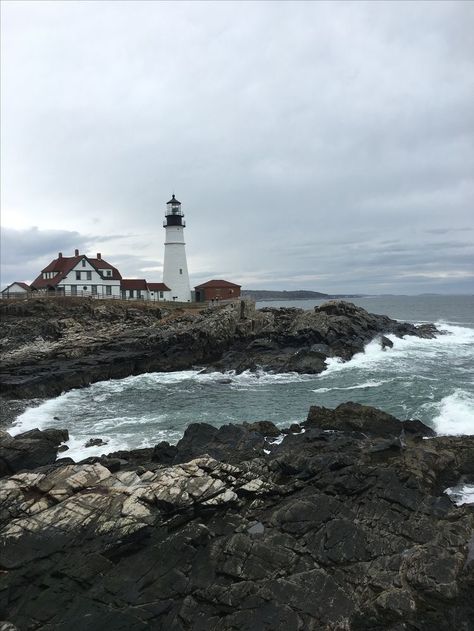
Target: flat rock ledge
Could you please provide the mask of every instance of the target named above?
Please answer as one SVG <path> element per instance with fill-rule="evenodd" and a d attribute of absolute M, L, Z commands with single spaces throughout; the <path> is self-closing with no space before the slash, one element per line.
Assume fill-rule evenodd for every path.
<path fill-rule="evenodd" d="M 118 453 L 77 463 L 67 458 L 39 466 L 22 458 L 23 469 L 4 475 L 0 482 L 0 630 L 60 630 L 267 631 L 382 631 L 472 631 L 474 618 L 474 508 L 455 505 L 444 492 L 447 486 L 474 481 L 474 437 L 432 437 L 433 432 L 419 421 L 402 421 L 373 408 L 347 402 L 334 410 L 312 407 L 306 421 L 279 436 L 270 422 L 216 428 L 205 424 L 191 424 L 177 446 L 161 443 L 153 449 Z M 12 451 L 11 441 L 24 441 L 54 442 L 35 431 L 31 437 L 1 438 Z"/>

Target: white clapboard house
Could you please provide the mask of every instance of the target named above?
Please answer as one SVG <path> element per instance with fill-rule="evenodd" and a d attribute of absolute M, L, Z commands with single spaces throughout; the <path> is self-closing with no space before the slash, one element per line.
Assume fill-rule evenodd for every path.
<path fill-rule="evenodd" d="M 103 259 L 99 252 L 94 258 L 81 253 L 76 248 L 74 256 L 66 257 L 60 252 L 57 257 L 47 266 L 29 287 L 24 283 L 14 283 L 2 291 L 2 297 L 16 296 L 21 295 L 16 286 L 22 287 L 24 293 L 28 292 L 69 296 L 90 296 L 98 298 L 119 298 L 129 300 L 147 300 L 154 301 L 171 300 L 171 290 L 163 283 L 149 282 L 143 279 L 123 279 L 118 269 Z"/>
<path fill-rule="evenodd" d="M 57 258 L 44 268 L 40 274 L 30 286 L 33 291 L 44 293 L 51 292 L 67 295 L 90 295 L 100 297 L 121 297 L 121 292 L 120 284 L 122 279 L 120 271 L 102 258 L 99 252 L 94 258 L 81 254 L 76 248 L 74 256 L 65 257 L 60 251 Z"/>

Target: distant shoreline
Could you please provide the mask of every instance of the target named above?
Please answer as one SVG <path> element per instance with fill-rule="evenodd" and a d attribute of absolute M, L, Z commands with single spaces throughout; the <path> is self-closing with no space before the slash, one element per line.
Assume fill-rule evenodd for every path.
<path fill-rule="evenodd" d="M 359 298 L 366 297 L 366 294 L 326 294 L 317 292 L 302 290 L 289 291 L 255 290 L 242 290 L 242 297 L 248 297 L 260 302 L 263 301 L 286 300 L 323 300 L 336 299 Z"/>

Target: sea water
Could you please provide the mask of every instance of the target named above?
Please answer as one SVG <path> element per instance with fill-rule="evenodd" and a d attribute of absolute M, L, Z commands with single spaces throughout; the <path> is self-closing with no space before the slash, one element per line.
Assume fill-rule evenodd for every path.
<path fill-rule="evenodd" d="M 10 432 L 16 434 L 31 428 L 64 427 L 70 431 L 69 451 L 64 454 L 77 459 L 117 450 L 152 446 L 164 439 L 172 443 L 180 439 L 188 423 L 206 422 L 216 426 L 244 421 L 269 420 L 280 426 L 305 420 L 310 405 L 334 407 L 345 401 L 353 401 L 378 407 L 402 419 L 417 418 L 434 428 L 440 434 L 474 434 L 474 297 L 465 296 L 390 297 L 352 299 L 370 311 L 413 322 L 434 321 L 444 333 L 431 340 L 408 337 L 401 339 L 389 335 L 394 348 L 382 350 L 379 343 L 371 342 L 348 362 L 332 359 L 327 360 L 327 370 L 319 375 L 252 373 L 205 373 L 195 370 L 166 373 L 150 373 L 118 380 L 103 381 L 81 389 L 73 390 L 29 408 L 17 418 Z M 258 306 L 293 306 L 312 309 L 317 302 L 299 301 L 288 303 L 267 303 Z M 86 448 L 84 444 L 90 437 L 101 437 L 107 446 Z"/>

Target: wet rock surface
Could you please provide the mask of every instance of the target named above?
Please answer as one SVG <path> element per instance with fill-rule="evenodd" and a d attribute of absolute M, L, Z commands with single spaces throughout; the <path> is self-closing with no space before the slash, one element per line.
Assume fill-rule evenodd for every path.
<path fill-rule="evenodd" d="M 64 391 L 100 380 L 120 378 L 152 371 L 168 371 L 205 367 L 209 370 L 268 370 L 278 372 L 318 373 L 324 370 L 326 357 L 339 357 L 347 361 L 371 340 L 379 339 L 382 348 L 389 348 L 391 343 L 386 334 L 434 337 L 437 332 L 433 325 L 416 326 L 371 313 L 350 303 L 332 300 L 309 312 L 299 309 L 256 309 L 252 302 L 240 301 L 210 309 L 185 311 L 161 304 L 134 306 L 130 304 L 83 300 L 77 302 L 37 299 L 29 301 L 1 302 L 0 309 L 1 320 L 0 335 L 1 360 L 0 387 L 3 396 L 12 399 L 55 396 Z"/>
<path fill-rule="evenodd" d="M 474 613 L 473 508 L 455 506 L 443 492 L 446 486 L 474 478 L 474 437 L 426 437 L 430 430 L 418 421 L 401 422 L 374 408 L 347 403 L 333 410 L 311 408 L 307 420 L 277 444 L 270 424 L 259 423 L 213 428 L 205 424 L 192 424 L 176 447 L 162 442 L 153 449 L 110 454 L 99 461 L 76 464 L 69 460 L 16 472 L 0 479 L 0 618 L 19 629 L 76 630 L 278 630 L 420 631 L 473 629 Z"/>

